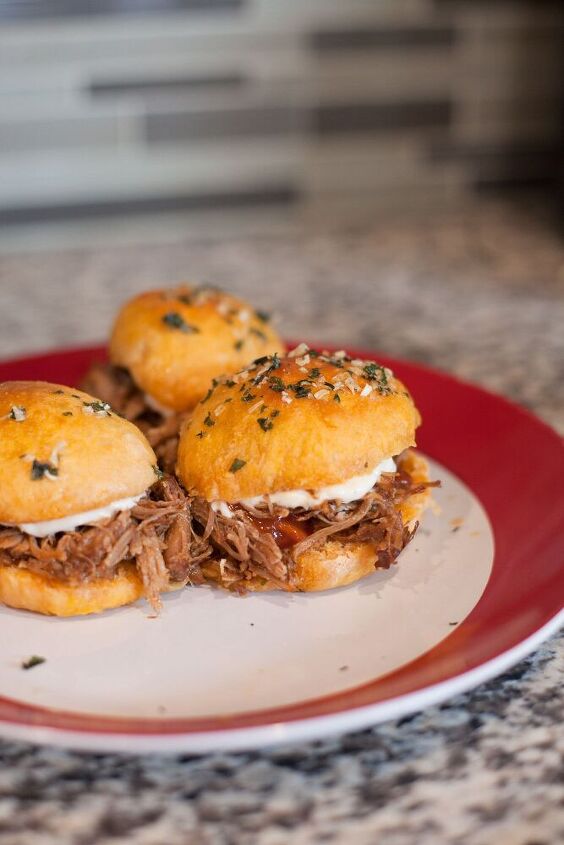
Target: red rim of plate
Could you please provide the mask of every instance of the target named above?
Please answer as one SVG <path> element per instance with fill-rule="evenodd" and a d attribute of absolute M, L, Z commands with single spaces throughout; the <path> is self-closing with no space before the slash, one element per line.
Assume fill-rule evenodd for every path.
<path fill-rule="evenodd" d="M 343 692 L 275 708 L 203 718 L 148 719 L 87 715 L 43 708 L 0 697 L 0 720 L 15 725 L 71 732 L 133 736 L 215 733 L 338 715 L 355 709 L 379 705 L 454 679 L 504 655 L 534 635 L 558 614 L 564 603 L 564 510 L 562 499 L 564 472 L 564 442 L 553 430 L 524 409 L 481 388 L 425 366 L 394 359 L 365 350 L 351 350 L 355 357 L 375 359 L 389 367 L 407 384 L 424 419 L 417 446 L 457 475 L 480 500 L 490 519 L 495 541 L 495 556 L 491 577 L 483 594 L 473 611 L 449 636 L 425 654 L 386 675 Z M 106 357 L 102 346 L 62 350 L 0 363 L 0 380 L 39 379 L 75 385 L 92 361 Z"/>

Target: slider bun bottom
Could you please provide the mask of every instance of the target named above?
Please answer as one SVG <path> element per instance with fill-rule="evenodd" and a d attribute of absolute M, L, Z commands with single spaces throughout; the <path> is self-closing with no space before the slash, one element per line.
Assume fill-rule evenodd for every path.
<path fill-rule="evenodd" d="M 14 608 L 23 609 L 49 615 L 65 617 L 92 614 L 131 603 L 143 596 L 144 592 L 142 582 L 133 564 L 124 564 L 112 579 L 101 579 L 78 585 L 65 584 L 38 573 L 11 565 L 0 565 L 0 602 Z"/>
<path fill-rule="evenodd" d="M 336 539 L 330 539 L 322 545 L 305 551 L 296 561 L 295 573 L 296 581 L 292 591 L 321 591 L 346 586 L 374 572 L 377 558 L 377 553 L 372 543 L 344 543 Z M 426 460 L 411 449 L 403 453 L 398 464 L 400 468 L 408 472 L 415 483 L 428 481 L 428 466 Z M 412 496 L 400 507 L 404 525 L 412 526 L 420 517 L 430 500 L 429 489 Z M 245 582 L 245 587 L 250 591 L 259 592 L 277 589 L 276 585 L 261 578 Z M 218 572 L 214 566 L 203 571 L 210 581 L 217 581 Z"/>

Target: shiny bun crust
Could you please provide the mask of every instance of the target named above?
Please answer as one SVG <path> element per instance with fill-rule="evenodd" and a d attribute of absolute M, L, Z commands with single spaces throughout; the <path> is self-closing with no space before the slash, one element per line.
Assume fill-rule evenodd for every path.
<path fill-rule="evenodd" d="M 283 351 L 283 344 L 268 323 L 268 318 L 237 298 L 210 288 L 200 288 L 183 285 L 174 289 L 146 292 L 127 302 L 117 316 L 110 340 L 110 356 L 112 363 L 128 369 L 139 388 L 169 409 L 180 411 L 191 409 L 205 394 L 212 379 L 223 373 L 233 372 L 259 356 Z"/>
<path fill-rule="evenodd" d="M 144 435 L 132 424 L 118 416 L 107 406 L 85 393 L 69 387 L 41 382 L 5 382 L 0 385 L 0 523 L 16 524 L 56 519 L 101 507 L 113 501 L 141 494 L 156 481 L 155 468 L 156 458 Z"/>
<path fill-rule="evenodd" d="M 0 565 L 0 603 L 14 608 L 63 617 L 92 614 L 131 603 L 142 597 L 144 593 L 142 582 L 133 564 L 126 564 L 112 579 L 101 579 L 76 585 L 66 584 L 34 572 L 13 566 Z"/>
<path fill-rule="evenodd" d="M 181 432 L 177 463 L 178 475 L 189 492 L 206 499 L 235 502 L 245 498 L 292 489 L 318 489 L 370 471 L 385 459 L 398 454 L 415 443 L 415 431 L 421 419 L 407 390 L 389 371 L 372 362 L 352 360 L 340 352 L 333 355 L 315 353 L 302 346 L 287 356 L 263 358 L 234 376 L 222 380 L 196 408 Z"/>
<path fill-rule="evenodd" d="M 374 572 L 377 555 L 371 543 L 344 543 L 336 539 L 330 539 L 324 544 L 305 551 L 295 562 L 296 590 L 306 592 L 327 590 L 348 585 Z M 429 490 L 409 498 L 401 507 L 402 519 L 405 525 L 412 525 L 420 518 L 430 499 Z M 416 483 L 429 481 L 427 461 L 418 454 L 409 449 L 403 457 L 401 468 L 409 473 Z M 260 592 L 278 589 L 276 585 L 263 579 L 246 582 L 246 588 L 253 592 Z M 219 581 L 217 568 L 209 565 L 202 570 L 209 581 Z"/>
<path fill-rule="evenodd" d="M 134 564 L 129 562 L 124 562 L 112 578 L 100 579 L 78 584 L 64 583 L 42 574 L 14 566 L 0 565 L 0 603 L 18 609 L 22 609 L 47 615 L 66 617 L 92 614 L 133 603 L 146 595 L 142 580 Z M 184 589 L 184 583 L 170 582 L 164 593 Z"/>

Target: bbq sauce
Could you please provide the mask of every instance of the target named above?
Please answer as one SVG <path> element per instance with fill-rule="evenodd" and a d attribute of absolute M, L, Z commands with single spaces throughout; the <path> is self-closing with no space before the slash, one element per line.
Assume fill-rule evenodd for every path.
<path fill-rule="evenodd" d="M 311 522 L 306 520 L 301 521 L 288 517 L 282 518 L 270 517 L 260 518 L 251 517 L 254 525 L 262 532 L 270 533 L 273 537 L 279 548 L 284 549 L 288 548 L 302 541 L 312 533 L 313 528 Z"/>

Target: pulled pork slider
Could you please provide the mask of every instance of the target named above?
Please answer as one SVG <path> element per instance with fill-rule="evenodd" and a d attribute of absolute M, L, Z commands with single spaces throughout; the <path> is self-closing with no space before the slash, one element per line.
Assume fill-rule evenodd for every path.
<path fill-rule="evenodd" d="M 0 602 L 13 607 L 62 616 L 88 614 L 127 604 L 144 595 L 157 608 L 161 591 L 169 588 L 170 582 L 185 579 L 185 542 L 188 532 L 184 496 L 174 479 L 161 480 L 154 452 L 138 428 L 116 415 L 109 405 L 82 392 L 54 384 L 24 381 L 0 383 Z"/>
<path fill-rule="evenodd" d="M 162 468 L 172 472 L 175 463 L 179 427 L 184 414 L 190 411 L 206 393 L 213 378 L 222 373 L 235 371 L 260 355 L 280 353 L 284 346 L 269 324 L 268 315 L 254 310 L 247 303 L 214 288 L 181 285 L 175 288 L 144 293 L 127 302 L 119 312 L 112 331 L 109 347 L 110 365 L 94 365 L 83 382 L 82 387 L 110 403 L 116 410 L 143 430 L 155 450 Z"/>
<path fill-rule="evenodd" d="M 349 358 L 344 352 L 320 354 L 302 344 L 285 357 L 263 356 L 235 375 L 221 380 L 197 407 L 181 432 L 176 472 L 188 492 L 195 555 L 199 555 L 202 578 L 239 591 L 273 589 L 316 591 L 349 584 L 378 568 L 388 568 L 412 538 L 430 491 L 426 461 L 412 450 L 420 416 L 407 390 L 389 370 L 373 362 Z"/>

